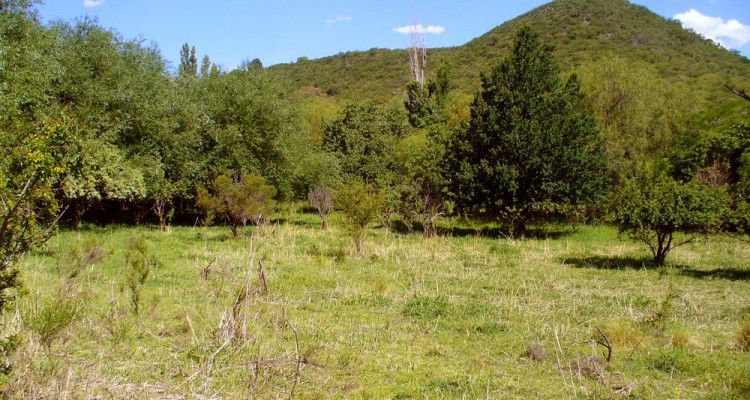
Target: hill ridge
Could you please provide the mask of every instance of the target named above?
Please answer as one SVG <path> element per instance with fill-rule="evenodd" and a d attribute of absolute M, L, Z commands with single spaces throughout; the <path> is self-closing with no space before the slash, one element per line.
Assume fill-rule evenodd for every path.
<path fill-rule="evenodd" d="M 454 78 L 458 91 L 469 94 L 474 93 L 479 87 L 479 73 L 488 70 L 508 53 L 516 31 L 523 25 L 528 25 L 538 32 L 544 41 L 555 46 L 555 55 L 565 72 L 569 72 L 601 58 L 614 56 L 650 64 L 666 82 L 687 82 L 701 94 L 701 102 L 720 102 L 729 97 L 723 87 L 725 83 L 743 86 L 750 81 L 750 60 L 723 48 L 693 32 L 685 30 L 678 21 L 664 18 L 644 7 L 625 0 L 556 0 L 533 9 L 498 26 L 461 46 L 427 49 L 430 66 L 443 59 L 454 65 Z M 407 50 L 372 49 L 365 51 L 353 51 L 312 60 L 302 59 L 295 63 L 278 65 L 268 68 L 290 82 L 294 88 L 313 86 L 345 100 L 368 99 L 378 102 L 386 102 L 403 95 L 405 85 L 409 79 Z"/>

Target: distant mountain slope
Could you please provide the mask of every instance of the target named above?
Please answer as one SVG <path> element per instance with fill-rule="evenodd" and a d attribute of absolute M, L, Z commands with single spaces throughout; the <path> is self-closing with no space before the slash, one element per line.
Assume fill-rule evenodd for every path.
<path fill-rule="evenodd" d="M 454 77 L 458 90 L 471 94 L 479 88 L 479 73 L 488 70 L 508 53 L 515 34 L 521 26 L 528 25 L 538 31 L 545 42 L 555 45 L 557 59 L 567 72 L 602 58 L 614 56 L 650 64 L 668 82 L 686 81 L 693 90 L 690 94 L 698 101 L 710 104 L 723 101 L 731 97 L 722 85 L 726 83 L 743 87 L 750 86 L 750 60 L 718 46 L 697 34 L 684 30 L 678 22 L 665 19 L 644 7 L 635 5 L 623 0 L 557 0 L 542 6 L 503 24 L 460 47 L 428 49 L 428 62 L 433 66 L 440 60 L 450 61 L 454 66 Z M 364 52 L 350 52 L 314 60 L 301 60 L 296 63 L 279 65 L 269 68 L 297 87 L 314 86 L 339 98 L 380 101 L 386 101 L 403 94 L 405 85 L 408 80 L 408 56 L 405 50 L 372 49 Z"/>

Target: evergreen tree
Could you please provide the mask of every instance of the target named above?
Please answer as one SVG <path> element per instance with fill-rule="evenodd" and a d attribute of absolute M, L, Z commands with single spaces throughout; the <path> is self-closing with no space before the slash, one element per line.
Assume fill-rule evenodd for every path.
<path fill-rule="evenodd" d="M 525 27 L 518 32 L 512 53 L 488 74 L 482 74 L 482 87 L 471 106 L 471 120 L 449 139 L 446 156 L 449 185 L 457 203 L 465 212 L 498 216 L 503 215 L 511 218 L 513 237 L 524 234 L 526 222 L 532 212 L 550 210 L 559 205 L 578 204 L 592 201 L 601 193 L 604 186 L 605 161 L 601 148 L 599 134 L 590 110 L 584 106 L 578 78 L 573 74 L 564 85 L 559 77 L 560 70 L 552 55 L 553 48 L 540 42 L 538 35 L 531 28 Z"/>

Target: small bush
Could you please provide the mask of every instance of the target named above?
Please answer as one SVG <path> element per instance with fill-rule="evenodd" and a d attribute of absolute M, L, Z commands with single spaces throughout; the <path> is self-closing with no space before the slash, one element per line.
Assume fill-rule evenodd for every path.
<path fill-rule="evenodd" d="M 158 264 L 157 258 L 148 255 L 148 243 L 142 235 L 131 239 L 128 245 L 126 256 L 126 264 L 128 268 L 128 272 L 126 280 L 126 285 L 130 292 L 131 296 L 131 306 L 135 315 L 139 315 L 140 311 L 141 297 L 141 291 L 152 271 Z"/>
<path fill-rule="evenodd" d="M 55 298 L 46 303 L 34 314 L 29 319 L 27 323 L 27 327 L 32 333 L 38 337 L 47 355 L 51 355 L 51 349 L 54 341 L 61 336 L 62 332 L 78 317 L 79 307 L 77 300 L 70 298 L 63 299 Z"/>
<path fill-rule="evenodd" d="M 343 186 L 337 191 L 335 200 L 338 208 L 344 215 L 345 225 L 347 230 L 354 239 L 357 253 L 361 253 L 363 237 L 367 230 L 368 225 L 376 219 L 382 204 L 381 200 L 377 192 L 369 185 L 360 181 L 356 181 Z"/>

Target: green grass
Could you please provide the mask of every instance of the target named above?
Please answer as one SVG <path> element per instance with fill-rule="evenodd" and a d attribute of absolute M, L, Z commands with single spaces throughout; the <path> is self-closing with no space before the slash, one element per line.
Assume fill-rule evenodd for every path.
<path fill-rule="evenodd" d="M 514 241 L 459 229 L 461 235 L 433 238 L 371 230 L 359 256 L 335 217 L 330 231 L 322 231 L 315 216 L 298 213 L 279 224 L 250 229 L 244 238 L 232 240 L 228 228 L 172 227 L 167 233 L 148 228 L 110 227 L 62 232 L 25 260 L 23 278 L 27 290 L 18 300 L 18 311 L 3 314 L 4 331 L 21 331 L 21 346 L 11 358 L 13 370 L 5 380 L 4 394 L 10 398 L 50 397 L 55 398 L 289 398 L 567 398 L 571 397 L 698 398 L 739 398 L 750 395 L 750 356 L 741 350 L 742 328 L 750 311 L 750 245 L 725 236 L 676 249 L 668 258 L 668 268 L 650 269 L 646 247 L 620 240 L 612 227 L 586 227 L 532 239 Z M 125 258 L 129 242 L 142 235 L 147 253 L 159 261 L 142 287 L 140 316 L 133 313 Z M 62 331 L 44 340 L 26 326 L 26 321 L 42 320 L 41 307 L 74 296 L 80 309 Z M 609 364 L 603 347 L 597 326 L 612 343 L 614 354 Z M 263 291 L 258 279 L 258 256 L 263 262 L 269 290 Z M 74 274 L 76 260 L 95 247 L 99 250 Z"/>

